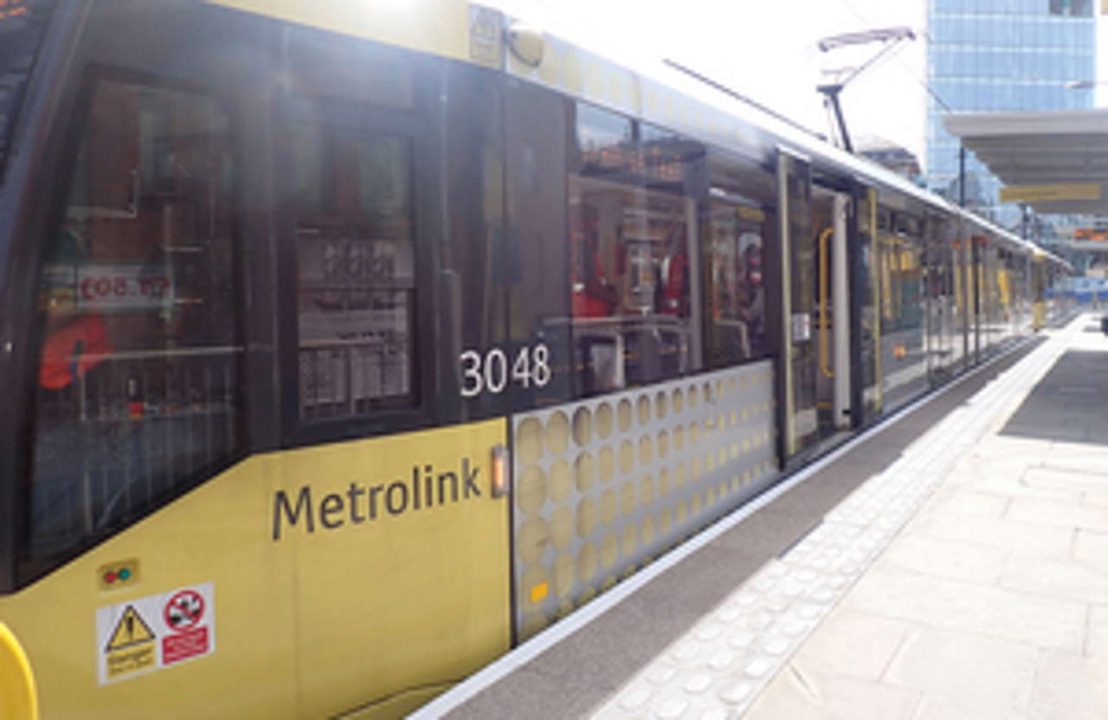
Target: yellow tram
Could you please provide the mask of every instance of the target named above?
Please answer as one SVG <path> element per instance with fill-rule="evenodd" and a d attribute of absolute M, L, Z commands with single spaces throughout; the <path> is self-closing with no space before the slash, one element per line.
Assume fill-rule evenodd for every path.
<path fill-rule="evenodd" d="M 0 423 L 0 715 L 6 718 L 394 717 L 409 711 L 587 601 L 776 481 L 785 472 L 1046 322 L 1042 296 L 1058 259 L 673 67 L 631 70 L 478 4 L 440 0 L 313 2 L 306 0 L 7 0 L 0 4 L 0 367 L 10 392 Z"/>

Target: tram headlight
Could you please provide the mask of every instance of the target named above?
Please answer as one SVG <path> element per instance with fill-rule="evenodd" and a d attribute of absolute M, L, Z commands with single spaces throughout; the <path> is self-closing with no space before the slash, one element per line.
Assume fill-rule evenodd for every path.
<path fill-rule="evenodd" d="M 491 449 L 491 497 L 496 498 L 503 497 L 509 493 L 509 486 L 507 462 L 508 462 L 508 452 L 506 447 L 502 445 L 497 445 Z"/>

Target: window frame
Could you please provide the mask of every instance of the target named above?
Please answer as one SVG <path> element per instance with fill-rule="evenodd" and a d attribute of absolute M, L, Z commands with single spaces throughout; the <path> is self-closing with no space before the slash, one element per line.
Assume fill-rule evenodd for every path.
<path fill-rule="evenodd" d="M 685 232 L 685 250 L 688 260 L 688 315 L 680 315 L 687 335 L 687 368 L 671 376 L 665 375 L 639 383 L 627 381 L 623 389 L 649 385 L 695 375 L 710 370 L 704 355 L 705 346 L 703 316 L 705 311 L 702 260 L 702 208 L 708 193 L 707 181 L 709 158 L 718 150 L 713 144 L 691 134 L 673 129 L 667 125 L 604 106 L 592 100 L 568 95 L 571 110 L 566 128 L 566 191 L 567 235 L 572 236 L 574 229 L 572 210 L 575 183 L 579 198 L 585 198 L 590 183 L 609 184 L 633 195 L 636 201 L 652 196 L 684 205 L 682 212 L 687 228 L 690 221 L 694 224 L 694 232 Z M 582 107 L 587 115 L 626 125 L 627 135 L 617 146 L 627 145 L 627 155 L 619 157 L 620 166 L 613 168 L 595 167 L 586 162 L 586 149 L 582 141 Z M 678 161 L 684 170 L 681 180 L 652 180 L 649 173 L 637 174 L 634 166 L 637 161 L 646 165 L 644 131 L 646 136 L 665 137 L 699 145 L 701 152 L 697 158 L 678 157 Z M 574 398 L 596 397 L 619 390 L 596 390 L 589 388 L 584 374 L 574 372 L 572 382 Z M 701 164 L 704 178 L 703 187 L 697 187 L 686 173 L 691 164 Z M 570 297 L 570 317 L 573 319 L 572 280 L 567 277 L 566 290 Z M 570 336 L 574 358 L 578 347 L 578 334 L 575 327 Z M 617 313 L 607 317 L 634 317 L 628 313 Z"/>
<path fill-rule="evenodd" d="M 411 193 L 414 310 L 410 319 L 411 355 L 411 387 L 416 401 L 410 406 L 376 408 L 363 413 L 322 418 L 302 418 L 300 406 L 299 278 L 296 225 L 298 213 L 291 199 L 295 191 L 290 152 L 276 157 L 278 207 L 274 213 L 278 228 L 277 318 L 278 332 L 278 376 L 282 390 L 281 413 L 283 429 L 282 446 L 291 448 L 414 430 L 432 425 L 436 421 L 434 372 L 437 361 L 429 351 L 434 347 L 433 308 L 438 306 L 435 282 L 434 220 L 442 202 L 440 187 L 445 181 L 437 170 L 437 161 L 443 154 L 436 137 L 434 121 L 420 110 L 426 107 L 425 86 L 416 81 L 414 107 L 408 110 L 373 106 L 366 103 L 326 97 L 311 97 L 291 92 L 280 101 L 276 148 L 290 148 L 297 126 L 306 124 L 361 137 L 383 134 L 403 137 L 412 144 Z M 431 62 L 412 59 L 416 78 L 423 73 L 435 75 Z"/>
<path fill-rule="evenodd" d="M 780 201 L 776 166 L 771 154 L 758 155 L 754 152 L 740 152 L 733 149 L 727 150 L 708 143 L 707 179 L 708 192 L 698 203 L 697 211 L 700 217 L 697 244 L 702 257 L 701 266 L 701 341 L 704 372 L 733 367 L 774 359 L 780 354 L 777 329 L 780 319 L 774 317 L 781 290 L 776 256 L 780 251 Z M 712 306 L 709 296 L 713 287 L 710 278 L 712 249 L 710 240 L 706 235 L 710 228 L 709 216 L 718 206 L 727 207 L 737 212 L 742 203 L 733 198 L 713 197 L 712 192 L 719 179 L 721 170 L 737 170 L 745 176 L 759 174 L 770 183 L 766 188 L 772 192 L 770 202 L 756 207 L 766 216 L 761 223 L 761 266 L 763 294 L 763 327 L 761 352 L 740 360 L 730 360 L 722 364 L 711 362 L 709 358 L 709 340 L 712 336 Z"/>

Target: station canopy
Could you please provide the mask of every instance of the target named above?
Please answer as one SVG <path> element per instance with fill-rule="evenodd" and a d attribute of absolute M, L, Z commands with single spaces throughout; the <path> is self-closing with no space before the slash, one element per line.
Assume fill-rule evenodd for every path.
<path fill-rule="evenodd" d="M 948 132 L 961 138 L 964 145 L 1004 183 L 1001 193 L 1001 201 L 1028 204 L 1039 214 L 1108 215 L 1108 109 L 1036 112 L 961 113 L 946 116 L 944 122 Z"/>

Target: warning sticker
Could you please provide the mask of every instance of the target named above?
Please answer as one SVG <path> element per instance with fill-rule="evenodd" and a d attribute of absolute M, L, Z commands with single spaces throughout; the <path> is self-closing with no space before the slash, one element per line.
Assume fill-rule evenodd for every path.
<path fill-rule="evenodd" d="M 149 627 L 133 607 L 128 604 L 113 633 L 106 648 L 107 651 L 118 650 L 152 641 L 156 638 Z"/>
<path fill-rule="evenodd" d="M 194 589 L 185 589 L 173 595 L 165 605 L 163 617 L 167 626 L 171 629 L 171 633 L 163 638 L 163 663 L 167 665 L 204 654 L 209 651 L 208 627 L 204 624 L 206 604 L 203 596 Z"/>
<path fill-rule="evenodd" d="M 126 676 L 153 667 L 156 663 L 156 647 L 154 634 L 146 623 L 132 605 L 127 605 L 104 649 L 104 664 L 100 681 L 105 682 L 104 673 L 110 679 Z"/>
<path fill-rule="evenodd" d="M 106 684 L 160 669 L 188 660 L 212 654 L 215 649 L 215 612 L 213 583 L 203 583 L 100 608 L 96 612 L 97 660 L 100 684 Z"/>

